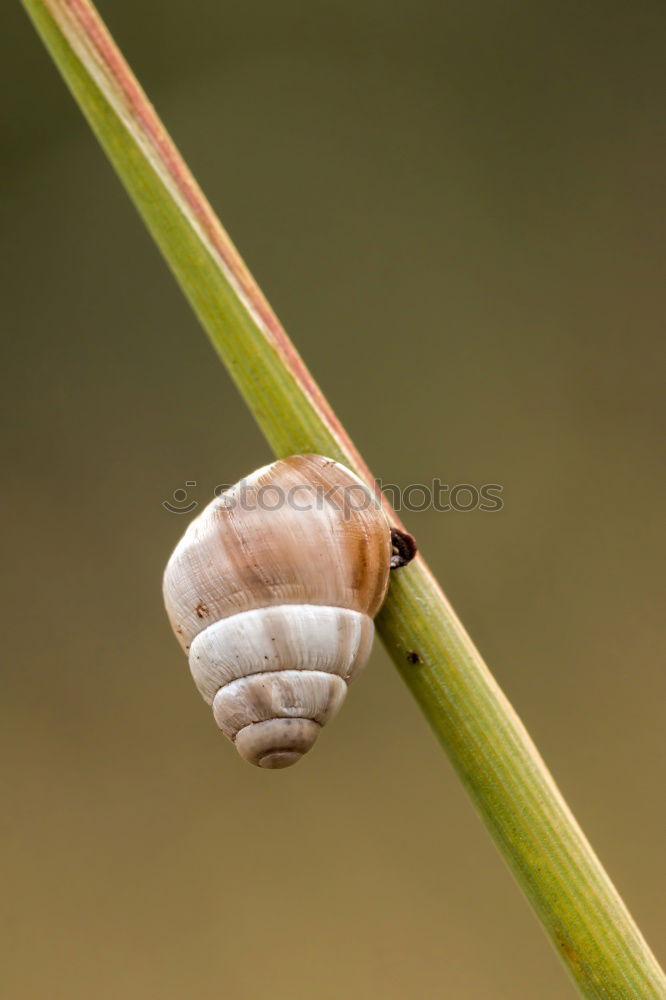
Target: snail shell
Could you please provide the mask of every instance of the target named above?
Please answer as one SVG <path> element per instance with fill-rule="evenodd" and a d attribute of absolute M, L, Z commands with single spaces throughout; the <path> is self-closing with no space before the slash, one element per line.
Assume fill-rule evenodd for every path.
<path fill-rule="evenodd" d="M 391 556 L 390 528 L 378 502 L 366 485 L 342 465 L 315 454 L 287 458 L 263 467 L 212 501 L 190 524 L 169 560 L 164 577 L 164 599 L 172 628 L 188 657 L 193 678 L 204 699 L 211 705 L 216 723 L 245 759 L 266 769 L 290 766 L 312 747 L 325 723 L 340 709 L 349 684 L 367 662 L 374 633 L 373 618 L 381 606 L 387 589 Z"/>

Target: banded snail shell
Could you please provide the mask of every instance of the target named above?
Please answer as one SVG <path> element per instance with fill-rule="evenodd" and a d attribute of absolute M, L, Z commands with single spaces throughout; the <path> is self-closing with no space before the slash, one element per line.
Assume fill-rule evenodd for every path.
<path fill-rule="evenodd" d="M 263 768 L 281 768 L 293 764 L 314 745 L 323 725 L 340 709 L 349 685 L 368 660 L 374 633 L 373 617 L 380 608 L 387 590 L 392 548 L 389 524 L 375 496 L 355 475 L 338 463 L 315 454 L 287 458 L 263 467 L 212 501 L 190 524 L 169 560 L 164 577 L 164 598 L 171 625 L 188 658 L 192 675 L 203 698 L 211 705 L 216 723 L 245 759 Z"/>

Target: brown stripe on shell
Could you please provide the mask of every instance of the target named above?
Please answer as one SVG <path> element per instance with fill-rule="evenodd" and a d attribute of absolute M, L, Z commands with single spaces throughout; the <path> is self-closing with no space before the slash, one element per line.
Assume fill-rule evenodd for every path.
<path fill-rule="evenodd" d="M 368 490 L 369 502 L 365 510 L 338 510 L 326 500 L 316 509 L 300 512 L 284 502 L 278 510 L 224 506 L 225 497 L 238 498 L 240 483 L 226 494 L 210 503 L 190 525 L 167 565 L 164 581 L 164 597 L 171 623 L 182 646 L 187 648 L 195 635 L 212 622 L 248 609 L 283 604 L 320 604 L 350 608 L 375 617 L 386 592 L 391 554 L 390 529 L 385 516 Z M 323 494 L 335 486 L 340 504 L 343 489 L 368 489 L 351 472 L 332 460 L 308 454 L 280 460 L 250 476 L 245 482 L 246 488 L 276 486 L 286 494 L 295 486 L 307 485 L 314 501 L 318 486 Z M 209 613 L 203 619 L 196 611 L 204 605 Z M 302 506 L 306 494 L 302 491 L 295 501 Z"/>

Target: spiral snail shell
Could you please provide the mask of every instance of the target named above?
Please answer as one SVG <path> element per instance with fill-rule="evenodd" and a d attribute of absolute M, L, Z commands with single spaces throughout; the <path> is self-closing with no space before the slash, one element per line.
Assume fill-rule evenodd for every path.
<path fill-rule="evenodd" d="M 314 745 L 323 725 L 340 709 L 350 683 L 368 660 L 374 632 L 373 618 L 383 602 L 388 583 L 392 549 L 389 524 L 379 504 L 366 485 L 342 465 L 319 455 L 302 455 L 279 460 L 260 469 L 212 501 L 190 524 L 168 562 L 164 576 L 164 599 L 172 628 L 188 657 L 193 678 L 204 699 L 211 705 L 216 723 L 245 759 L 263 768 L 282 768 L 293 764 Z"/>

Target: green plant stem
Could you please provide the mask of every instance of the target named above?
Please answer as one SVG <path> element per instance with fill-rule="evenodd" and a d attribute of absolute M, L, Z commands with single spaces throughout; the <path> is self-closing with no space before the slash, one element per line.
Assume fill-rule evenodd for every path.
<path fill-rule="evenodd" d="M 666 998 L 666 978 L 568 808 L 515 712 L 497 685 L 421 557 L 410 566 L 396 573 L 377 625 L 385 645 L 448 754 L 496 842 L 584 996 L 615 999 Z M 277 456 L 310 451 L 328 455 L 345 463 L 372 484 L 371 475 L 254 282 L 92 6 L 85 0 L 23 0 L 24 6 L 200 320 Z"/>

